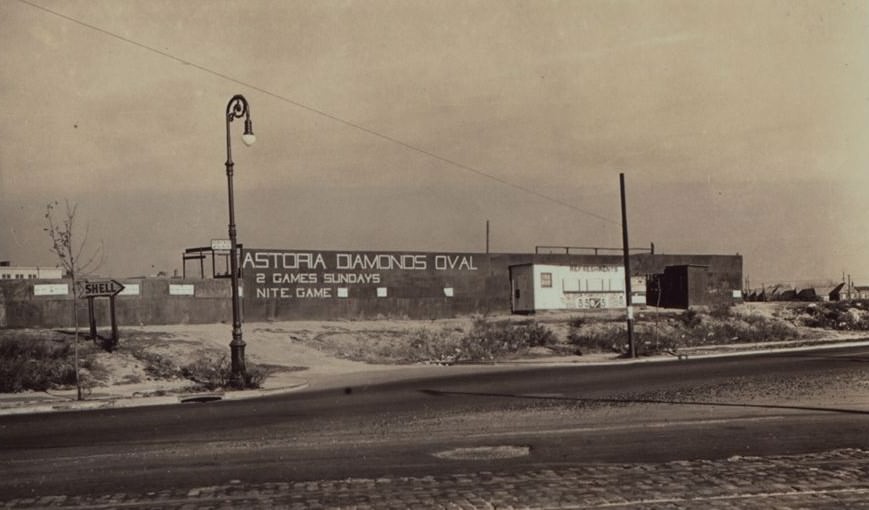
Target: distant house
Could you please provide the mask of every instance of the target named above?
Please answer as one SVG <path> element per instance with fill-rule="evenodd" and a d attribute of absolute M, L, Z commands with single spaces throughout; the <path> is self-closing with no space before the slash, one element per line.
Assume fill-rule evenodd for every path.
<path fill-rule="evenodd" d="M 802 289 L 797 293 L 797 299 L 804 301 L 839 301 L 842 297 L 842 290 L 844 286 L 844 282 L 834 286 L 821 286 Z"/>
<path fill-rule="evenodd" d="M 778 284 L 773 285 L 765 286 L 762 292 L 762 301 L 772 301 L 777 300 L 782 290 L 782 286 Z"/>
<path fill-rule="evenodd" d="M 869 299 L 869 286 L 852 286 L 852 299 L 859 299 L 863 300 L 865 299 Z"/>
<path fill-rule="evenodd" d="M 56 267 L 22 266 L 13 266 L 7 261 L 0 261 L 0 280 L 42 279 L 60 279 L 63 277 L 62 270 Z"/>
<path fill-rule="evenodd" d="M 778 287 L 773 295 L 770 300 L 775 301 L 792 301 L 797 300 L 797 290 L 793 288 L 788 288 Z"/>

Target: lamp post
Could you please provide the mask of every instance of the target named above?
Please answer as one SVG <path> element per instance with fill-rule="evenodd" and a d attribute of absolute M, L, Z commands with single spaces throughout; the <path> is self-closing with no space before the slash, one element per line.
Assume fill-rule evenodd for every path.
<path fill-rule="evenodd" d="M 231 246 L 230 264 L 231 278 L 232 311 L 233 319 L 231 349 L 231 383 L 238 388 L 244 384 L 245 364 L 244 355 L 245 343 L 242 336 L 240 309 L 238 255 L 237 234 L 235 221 L 233 182 L 234 164 L 231 153 L 230 124 L 234 119 L 244 117 L 245 121 L 244 133 L 242 137 L 243 143 L 248 146 L 252 145 L 255 141 L 250 118 L 250 110 L 247 100 L 241 95 L 234 95 L 227 104 L 226 115 L 226 137 L 227 159 L 225 164 L 228 186 L 229 223 L 228 230 Z"/>

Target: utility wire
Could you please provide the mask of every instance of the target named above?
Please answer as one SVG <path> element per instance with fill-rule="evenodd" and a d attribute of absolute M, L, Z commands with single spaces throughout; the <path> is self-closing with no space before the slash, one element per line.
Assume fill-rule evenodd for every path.
<path fill-rule="evenodd" d="M 466 171 L 549 201 L 605 222 L 615 224 L 619 223 L 606 217 L 577 207 L 565 201 L 494 175 L 446 157 L 345 119 L 234 77 L 182 58 L 107 30 L 26 0 L 17 0 L 20 2 L 50 14 L 124 42 L 183 64 L 220 78 L 248 88 L 355 129 L 384 140 Z"/>

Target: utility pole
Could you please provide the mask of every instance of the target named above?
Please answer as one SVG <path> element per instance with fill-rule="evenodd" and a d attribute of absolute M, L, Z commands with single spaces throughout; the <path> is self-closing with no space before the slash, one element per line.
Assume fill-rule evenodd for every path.
<path fill-rule="evenodd" d="M 637 355 L 633 335 L 633 316 L 631 282 L 631 276 L 628 233 L 626 206 L 624 173 L 620 173 L 620 186 L 621 208 L 622 223 L 623 245 L 623 255 L 625 270 L 626 319 L 629 350 L 629 356 L 635 359 Z"/>

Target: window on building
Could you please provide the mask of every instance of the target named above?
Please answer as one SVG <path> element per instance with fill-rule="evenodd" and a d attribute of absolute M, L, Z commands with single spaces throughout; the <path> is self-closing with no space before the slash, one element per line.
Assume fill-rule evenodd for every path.
<path fill-rule="evenodd" d="M 35 279 L 38 277 L 34 274 L 29 274 L 28 277 L 28 279 Z"/>
<path fill-rule="evenodd" d="M 5 274 L 3 274 L 2 277 L 4 279 L 11 279 L 11 275 L 7 273 Z"/>
<path fill-rule="evenodd" d="M 24 275 L 22 274 L 16 274 L 15 277 L 15 279 L 23 279 L 24 277 Z"/>
<path fill-rule="evenodd" d="M 543 272 L 542 274 L 541 272 L 541 287 L 544 288 L 551 288 L 552 286 L 552 273 L 547 272 Z"/>

